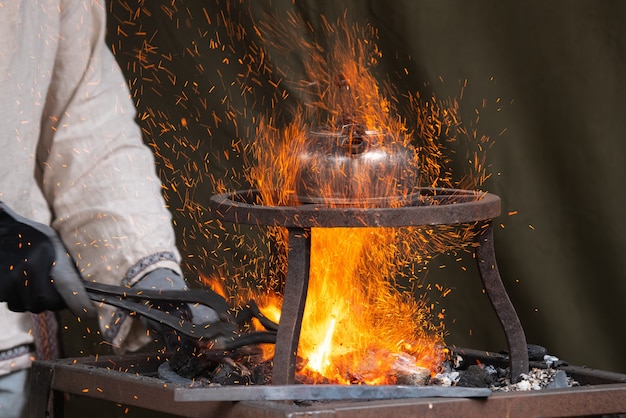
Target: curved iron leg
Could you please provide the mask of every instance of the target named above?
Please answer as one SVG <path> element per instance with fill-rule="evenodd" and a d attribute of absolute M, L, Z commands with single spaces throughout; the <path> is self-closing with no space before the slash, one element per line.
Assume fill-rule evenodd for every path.
<path fill-rule="evenodd" d="M 308 288 L 310 264 L 310 252 L 311 242 L 310 231 L 302 228 L 288 228 L 289 233 L 288 244 L 288 267 L 284 291 L 283 305 L 276 339 L 273 370 L 272 375 L 272 384 L 283 385 L 295 383 L 296 357 Z"/>
<path fill-rule="evenodd" d="M 493 228 L 492 221 L 477 224 L 478 234 L 477 238 L 479 245 L 476 251 L 478 266 L 485 290 L 504 330 L 509 350 L 509 360 L 512 382 L 517 382 L 521 374 L 529 371 L 527 346 L 526 339 L 521 323 L 507 293 L 500 276 L 496 263 L 493 239 Z"/>

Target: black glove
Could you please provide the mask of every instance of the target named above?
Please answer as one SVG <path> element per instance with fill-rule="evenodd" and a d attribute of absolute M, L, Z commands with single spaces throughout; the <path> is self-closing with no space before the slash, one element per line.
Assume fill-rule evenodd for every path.
<path fill-rule="evenodd" d="M 57 234 L 49 226 L 29 220 L 18 215 L 0 201 L 0 301 L 7 302 L 9 309 L 18 312 L 30 311 L 36 314 L 46 310 L 55 311 L 69 307 L 76 315 L 89 316 L 95 315 L 95 310 L 83 286 L 82 281 L 74 263 Z"/>

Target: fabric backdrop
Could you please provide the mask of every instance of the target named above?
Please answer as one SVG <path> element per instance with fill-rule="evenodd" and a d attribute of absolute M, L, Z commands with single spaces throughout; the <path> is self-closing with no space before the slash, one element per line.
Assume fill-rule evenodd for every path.
<path fill-rule="evenodd" d="M 253 23 L 264 21 L 267 11 L 284 17 L 287 10 L 300 14 L 317 29 L 324 14 L 331 21 L 346 14 L 348 20 L 378 28 L 378 43 L 383 54 L 377 69 L 395 83 L 399 92 L 417 92 L 442 98 L 458 96 L 461 84 L 467 84 L 459 104 L 461 114 L 472 120 L 479 111 L 478 131 L 495 139 L 486 156 L 491 176 L 481 188 L 502 197 L 502 216 L 496 220 L 495 248 L 500 271 L 530 343 L 546 346 L 550 353 L 573 364 L 626 373 L 626 361 L 623 357 L 626 283 L 626 222 L 623 215 L 626 198 L 621 188 L 626 172 L 626 123 L 624 97 L 626 82 L 626 2 L 606 0 L 499 1 L 495 0 L 297 1 L 234 2 L 189 0 L 132 2 L 110 0 L 109 41 L 132 87 L 147 142 L 154 148 L 187 263 L 188 278 L 216 271 L 216 242 L 211 232 L 216 224 L 206 209 L 209 196 L 216 191 L 247 186 L 237 174 L 243 165 L 244 147 L 253 139 L 255 121 L 251 114 L 271 107 L 272 90 L 262 78 L 246 80 L 257 86 L 254 94 L 241 93 L 238 83 L 251 66 L 272 66 L 271 60 L 298 63 L 299 56 L 262 57 L 252 62 L 244 56 L 259 46 Z M 450 295 L 438 302 L 446 308 L 449 344 L 496 351 L 506 349 L 502 331 L 482 289 L 470 256 L 451 255 L 433 261 L 428 278 L 454 288 Z M 228 271 L 247 256 L 242 248 L 218 271 Z M 223 242 L 237 242 L 236 230 Z M 291 36 L 306 36 L 306 27 Z"/>

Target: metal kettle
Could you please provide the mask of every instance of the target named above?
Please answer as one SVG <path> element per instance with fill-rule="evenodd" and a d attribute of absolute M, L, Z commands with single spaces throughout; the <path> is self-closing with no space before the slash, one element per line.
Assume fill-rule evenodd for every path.
<path fill-rule="evenodd" d="M 356 123 L 348 123 L 335 130 L 321 129 L 311 131 L 298 152 L 298 167 L 295 190 L 298 200 L 302 203 L 346 204 L 372 203 L 405 197 L 416 188 L 418 183 L 416 150 L 400 138 L 387 132 L 367 130 L 364 126 Z"/>

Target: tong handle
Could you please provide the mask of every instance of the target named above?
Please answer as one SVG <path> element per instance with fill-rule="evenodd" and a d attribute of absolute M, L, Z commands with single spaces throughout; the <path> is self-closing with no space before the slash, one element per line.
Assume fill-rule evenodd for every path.
<path fill-rule="evenodd" d="M 230 350 L 251 344 L 266 343 L 274 343 L 276 338 L 276 332 L 278 325 L 263 316 L 254 302 L 250 302 L 243 310 L 244 315 L 232 316 L 229 304 L 218 294 L 208 289 L 170 290 L 137 289 L 92 282 L 85 282 L 85 288 L 90 299 L 94 301 L 114 306 L 124 310 L 144 317 L 169 327 L 189 337 L 200 340 L 210 341 L 219 337 L 223 337 L 223 345 L 225 350 Z M 139 303 L 142 300 L 156 303 L 161 302 L 177 302 L 203 305 L 213 309 L 217 312 L 221 320 L 215 323 L 197 324 L 184 320 L 179 317 L 149 306 Z M 238 325 L 252 317 L 256 317 L 269 330 L 265 332 L 254 332 L 243 334 L 236 334 Z"/>
<path fill-rule="evenodd" d="M 150 301 L 179 302 L 183 303 L 200 304 L 212 308 L 217 312 L 221 319 L 227 319 L 228 312 L 230 308 L 229 304 L 220 296 L 209 289 L 169 290 L 143 289 L 131 288 L 101 283 L 89 282 L 85 282 L 84 284 L 88 294 L 91 296 L 99 295 L 116 296 L 125 299 L 132 299 Z"/>

